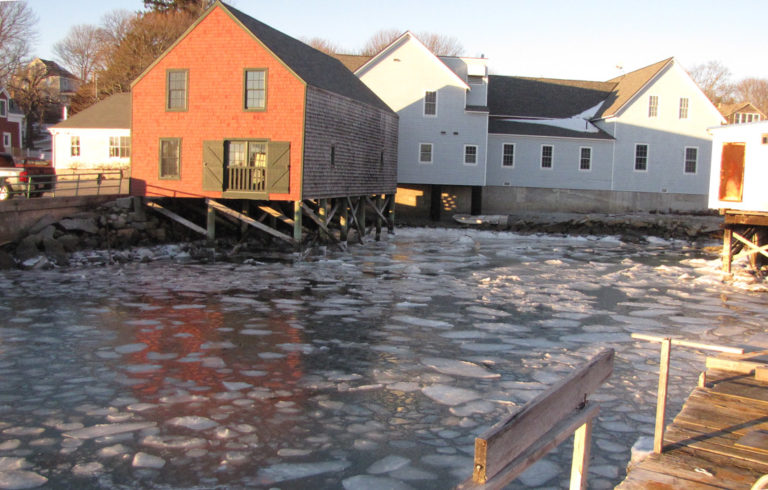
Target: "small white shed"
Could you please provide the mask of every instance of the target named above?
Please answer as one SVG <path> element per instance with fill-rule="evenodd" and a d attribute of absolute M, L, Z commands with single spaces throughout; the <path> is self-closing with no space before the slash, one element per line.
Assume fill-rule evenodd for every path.
<path fill-rule="evenodd" d="M 129 93 L 112 95 L 77 114 L 49 128 L 52 138 L 52 154 L 53 166 L 59 171 L 67 169 L 76 170 L 126 170 L 130 167 L 131 97 Z"/>
<path fill-rule="evenodd" d="M 719 209 L 724 217 L 723 269 L 727 272 L 731 272 L 731 261 L 740 256 L 748 257 L 754 269 L 760 271 L 768 262 L 768 193 L 765 188 L 765 184 L 768 180 L 768 120 L 744 124 L 734 124 L 710 129 L 713 138 L 709 202 L 709 208 Z"/>
<path fill-rule="evenodd" d="M 768 213 L 768 195 L 765 185 L 768 180 L 768 120 L 753 123 L 728 125 L 709 129 L 713 137 L 709 201 L 709 208 L 725 210 L 735 210 L 745 212 Z"/>

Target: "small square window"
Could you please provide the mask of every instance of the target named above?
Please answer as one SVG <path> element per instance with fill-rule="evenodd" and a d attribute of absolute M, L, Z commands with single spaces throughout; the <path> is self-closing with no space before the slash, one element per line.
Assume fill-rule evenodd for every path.
<path fill-rule="evenodd" d="M 514 167 L 514 160 L 515 144 L 504 144 L 503 146 L 502 167 Z"/>
<path fill-rule="evenodd" d="M 424 115 L 429 116 L 435 116 L 437 111 L 437 91 L 426 91 L 424 99 Z"/>
<path fill-rule="evenodd" d="M 464 165 L 477 165 L 477 157 L 478 147 L 475 145 L 464 145 Z"/>
<path fill-rule="evenodd" d="M 262 69 L 249 69 L 245 71 L 245 89 L 244 102 L 246 110 L 264 110 L 266 107 L 266 70 Z"/>
<path fill-rule="evenodd" d="M 421 143 L 419 150 L 419 163 L 432 163 L 432 143 Z"/>
<path fill-rule="evenodd" d="M 587 171 L 591 169 L 591 163 L 592 149 L 589 147 L 584 147 L 580 149 L 580 156 L 579 169 Z"/>
<path fill-rule="evenodd" d="M 112 158 L 126 158 L 130 156 L 130 137 L 122 136 L 118 137 L 109 137 L 109 156 Z"/>
<path fill-rule="evenodd" d="M 79 157 L 81 155 L 80 138 L 79 136 L 72 136 L 71 139 L 71 150 L 70 152 L 71 156 L 75 157 Z"/>
<path fill-rule="evenodd" d="M 658 116 L 658 96 L 653 95 L 649 97 L 648 112 L 648 118 L 654 118 Z"/>
<path fill-rule="evenodd" d="M 3 143 L 4 151 L 8 152 L 11 148 L 12 144 L 12 134 L 10 133 L 3 133 Z"/>
<path fill-rule="evenodd" d="M 543 145 L 541 148 L 541 168 L 547 169 L 551 169 L 553 165 L 553 146 L 549 145 Z"/>
<path fill-rule="evenodd" d="M 180 162 L 181 138 L 169 138 L 160 140 L 160 158 L 159 179 L 174 179 L 178 180 L 180 177 Z"/>
<path fill-rule="evenodd" d="M 697 170 L 697 164 L 698 148 L 694 147 L 685 148 L 684 172 L 687 174 L 695 174 Z"/>
<path fill-rule="evenodd" d="M 188 70 L 167 70 L 166 109 L 172 111 L 182 111 L 187 110 L 188 78 Z"/>
<path fill-rule="evenodd" d="M 635 144 L 635 165 L 634 167 L 636 171 L 647 171 L 648 165 L 648 144 Z"/>

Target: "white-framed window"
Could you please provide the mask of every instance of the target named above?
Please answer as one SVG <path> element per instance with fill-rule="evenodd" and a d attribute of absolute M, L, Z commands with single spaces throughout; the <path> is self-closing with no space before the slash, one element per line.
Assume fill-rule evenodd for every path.
<path fill-rule="evenodd" d="M 654 118 L 658 116 L 658 102 L 659 104 L 658 96 L 654 95 L 649 96 L 648 111 L 648 118 Z"/>
<path fill-rule="evenodd" d="M 0 117 L 7 117 L 7 101 L 4 99 L 0 99 Z"/>
<path fill-rule="evenodd" d="M 540 162 L 541 168 L 546 169 L 551 169 L 553 166 L 553 157 L 554 149 L 552 145 L 541 145 L 541 158 Z"/>
<path fill-rule="evenodd" d="M 635 160 L 634 167 L 635 171 L 647 171 L 648 167 L 649 146 L 646 144 L 635 144 Z"/>
<path fill-rule="evenodd" d="M 419 163 L 426 164 L 431 164 L 433 156 L 433 147 L 432 143 L 419 143 Z"/>
<path fill-rule="evenodd" d="M 478 160 L 478 145 L 464 145 L 464 165 L 476 165 Z"/>
<path fill-rule="evenodd" d="M 689 99 L 687 98 L 680 98 L 679 105 L 679 119 L 687 119 L 688 117 L 688 113 Z"/>
<path fill-rule="evenodd" d="M 514 167 L 515 144 L 505 143 L 504 142 L 502 150 L 502 167 Z"/>
<path fill-rule="evenodd" d="M 10 133 L 4 132 L 3 135 L 3 146 L 5 151 L 9 151 L 11 149 L 12 143 L 12 134 Z"/>
<path fill-rule="evenodd" d="M 130 156 L 130 137 L 126 136 L 117 136 L 113 137 L 109 137 L 109 157 L 114 158 L 126 158 Z"/>
<path fill-rule="evenodd" d="M 78 157 L 81 155 L 80 138 L 79 136 L 71 136 L 71 148 L 70 155 L 74 157 Z"/>
<path fill-rule="evenodd" d="M 424 116 L 437 116 L 437 91 L 426 91 L 424 98 Z"/>
<path fill-rule="evenodd" d="M 592 148 L 590 147 L 581 147 L 580 151 L 579 170 L 586 171 L 591 170 Z"/>
<path fill-rule="evenodd" d="M 697 171 L 698 149 L 697 147 L 685 147 L 684 152 L 684 172 L 687 174 L 695 174 Z"/>

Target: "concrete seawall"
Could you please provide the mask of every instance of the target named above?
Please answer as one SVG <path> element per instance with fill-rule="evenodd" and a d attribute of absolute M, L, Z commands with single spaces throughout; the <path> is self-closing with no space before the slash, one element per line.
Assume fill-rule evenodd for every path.
<path fill-rule="evenodd" d="M 49 215 L 56 219 L 72 215 L 82 211 L 93 209 L 106 202 L 116 199 L 118 195 L 66 197 L 28 199 L 16 199 L 0 202 L 0 245 L 14 241 L 23 235 L 25 231 L 44 216 Z"/>

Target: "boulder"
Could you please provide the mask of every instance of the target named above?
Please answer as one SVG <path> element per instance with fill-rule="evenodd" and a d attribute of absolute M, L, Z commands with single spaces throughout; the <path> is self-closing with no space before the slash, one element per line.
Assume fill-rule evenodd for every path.
<path fill-rule="evenodd" d="M 15 255 L 19 260 L 23 262 L 27 260 L 41 255 L 38 246 L 39 240 L 34 236 L 27 236 L 19 242 L 15 251 Z"/>
<path fill-rule="evenodd" d="M 56 219 L 51 215 L 46 215 L 41 218 L 31 227 L 27 230 L 27 234 L 36 234 L 48 227 L 56 223 Z"/>
<path fill-rule="evenodd" d="M 0 270 L 8 270 L 16 268 L 16 263 L 11 255 L 4 251 L 0 250 Z"/>
<path fill-rule="evenodd" d="M 67 231 L 81 231 L 92 234 L 95 234 L 99 232 L 99 228 L 96 223 L 96 220 L 92 217 L 87 218 L 73 218 L 63 219 L 59 221 L 59 225 Z"/>
<path fill-rule="evenodd" d="M 69 264 L 68 255 L 63 244 L 57 240 L 52 238 L 43 240 L 43 246 L 47 256 L 55 261 L 60 266 Z"/>

